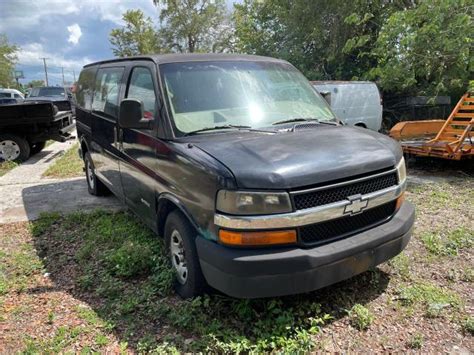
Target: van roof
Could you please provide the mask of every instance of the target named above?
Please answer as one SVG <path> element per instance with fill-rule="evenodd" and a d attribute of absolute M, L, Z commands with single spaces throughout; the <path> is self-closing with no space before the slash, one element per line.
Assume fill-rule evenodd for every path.
<path fill-rule="evenodd" d="M 235 54 L 213 53 L 209 54 L 199 53 L 188 53 L 186 54 L 163 54 L 151 55 L 135 56 L 99 61 L 85 65 L 84 68 L 97 65 L 118 62 L 140 60 L 148 60 L 158 64 L 200 61 L 254 61 L 277 62 L 286 63 L 286 61 L 274 58 L 261 56 L 240 54 Z"/>
<path fill-rule="evenodd" d="M 335 85 L 354 84 L 375 84 L 375 82 L 369 81 L 346 81 L 338 80 L 330 81 L 332 80 L 328 80 L 326 81 L 311 81 L 309 82 L 313 85 Z"/>

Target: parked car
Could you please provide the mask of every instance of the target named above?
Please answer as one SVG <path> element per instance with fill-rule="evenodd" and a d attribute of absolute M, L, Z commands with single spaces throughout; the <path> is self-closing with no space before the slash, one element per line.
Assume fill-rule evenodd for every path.
<path fill-rule="evenodd" d="M 5 105 L 16 104 L 23 100 L 12 98 L 0 98 L 0 105 Z"/>
<path fill-rule="evenodd" d="M 77 129 L 89 192 L 94 195 L 103 195 L 111 191 L 157 234 L 164 237 L 167 251 L 176 274 L 176 291 L 184 298 L 200 294 L 208 284 L 232 297 L 253 298 L 286 295 L 312 291 L 348 278 L 392 258 L 405 248 L 410 238 L 414 221 L 414 206 L 403 199 L 406 182 L 405 164 L 400 146 L 390 138 L 372 131 L 342 126 L 326 102 L 311 86 L 307 79 L 287 62 L 267 57 L 214 54 L 178 54 L 122 58 L 94 63 L 83 67 L 77 87 Z"/>
<path fill-rule="evenodd" d="M 15 102 L 20 102 L 25 98 L 23 94 L 18 90 L 14 89 L 10 89 L 0 88 L 0 99 L 14 99 L 17 101 Z"/>
<path fill-rule="evenodd" d="M 312 81 L 311 83 L 318 92 L 323 95 L 330 104 L 333 112 L 347 125 L 356 126 L 371 129 L 378 132 L 382 126 L 382 115 L 383 109 L 381 96 L 377 86 L 374 82 L 366 81 Z"/>
<path fill-rule="evenodd" d="M 8 161 L 12 160 L 23 161 L 27 160 L 31 155 L 40 152 L 45 146 L 47 140 L 65 141 L 71 137 L 70 133 L 74 128 L 71 111 L 64 111 L 58 112 L 57 108 L 50 102 L 25 102 L 27 103 L 4 105 L 0 106 L 0 161 Z"/>
<path fill-rule="evenodd" d="M 44 101 L 53 102 L 57 106 L 59 111 L 72 111 L 75 115 L 75 102 L 74 98 L 72 94 L 68 88 L 60 87 L 38 87 L 32 88 L 25 101 L 44 102 Z"/>

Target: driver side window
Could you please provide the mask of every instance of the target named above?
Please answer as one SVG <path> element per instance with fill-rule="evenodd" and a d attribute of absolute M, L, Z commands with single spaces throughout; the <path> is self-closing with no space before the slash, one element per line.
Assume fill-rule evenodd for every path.
<path fill-rule="evenodd" d="M 156 96 L 154 88 L 153 79 L 152 73 L 149 68 L 143 67 L 135 67 L 132 71 L 130 79 L 126 97 L 135 99 L 139 100 L 143 103 L 144 113 L 144 119 L 148 119 L 153 120 L 156 116 Z"/>

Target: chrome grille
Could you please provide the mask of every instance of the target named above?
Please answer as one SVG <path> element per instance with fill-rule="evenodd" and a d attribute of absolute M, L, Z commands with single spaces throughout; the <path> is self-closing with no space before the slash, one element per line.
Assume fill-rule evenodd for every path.
<path fill-rule="evenodd" d="M 347 216 L 324 222 L 305 226 L 299 228 L 299 234 L 300 242 L 304 245 L 314 245 L 326 243 L 334 240 L 343 238 L 360 232 L 373 226 L 381 223 L 391 217 L 395 211 L 396 205 L 396 200 L 368 210 L 353 216 Z"/>
<path fill-rule="evenodd" d="M 306 192 L 296 193 L 293 194 L 293 200 L 296 210 L 301 210 L 319 206 L 345 200 L 350 196 L 361 194 L 366 194 L 387 188 L 396 185 L 398 181 L 396 172 L 392 172 L 387 174 L 366 179 L 362 181 L 346 184 L 325 189 L 324 188 Z"/>

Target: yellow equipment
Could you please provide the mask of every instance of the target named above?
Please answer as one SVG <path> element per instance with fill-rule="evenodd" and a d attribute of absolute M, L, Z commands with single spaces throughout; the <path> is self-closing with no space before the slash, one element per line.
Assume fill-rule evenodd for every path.
<path fill-rule="evenodd" d="M 474 125 L 474 98 L 470 93 L 466 93 L 459 101 L 446 121 L 438 120 L 400 122 L 393 127 L 390 132 L 390 136 L 394 138 L 403 141 L 401 143 L 404 153 L 419 156 L 427 156 L 447 159 L 458 160 L 474 157 L 473 129 Z M 431 137 L 431 139 L 407 141 L 407 138 L 413 139 Z"/>

